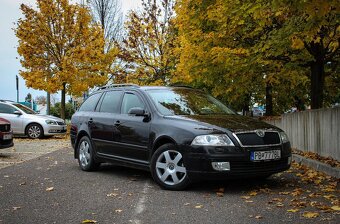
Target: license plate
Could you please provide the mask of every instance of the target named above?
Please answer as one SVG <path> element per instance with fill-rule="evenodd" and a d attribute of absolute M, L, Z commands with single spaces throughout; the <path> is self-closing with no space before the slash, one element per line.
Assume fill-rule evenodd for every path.
<path fill-rule="evenodd" d="M 12 139 L 12 134 L 4 134 L 3 136 L 3 140 L 8 140 Z"/>
<path fill-rule="evenodd" d="M 251 161 L 257 161 L 272 160 L 276 160 L 281 158 L 281 151 L 279 150 L 272 150 L 268 151 L 255 151 L 251 152 Z"/>

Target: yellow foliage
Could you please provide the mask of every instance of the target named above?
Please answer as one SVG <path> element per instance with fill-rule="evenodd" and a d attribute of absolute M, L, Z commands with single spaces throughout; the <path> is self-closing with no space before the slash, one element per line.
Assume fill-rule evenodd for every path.
<path fill-rule="evenodd" d="M 81 6 L 70 4 L 68 0 L 39 0 L 37 3 L 37 10 L 26 5 L 22 4 L 21 8 L 24 18 L 19 19 L 15 33 L 19 40 L 18 52 L 21 57 L 21 63 L 24 70 L 20 71 L 20 74 L 26 81 L 27 86 L 37 89 L 44 90 L 53 93 L 66 87 L 66 92 L 75 95 L 80 95 L 85 91 L 97 85 L 102 85 L 107 79 L 105 74 L 108 70 L 108 66 L 116 56 L 117 52 L 113 52 L 108 54 L 103 54 L 104 44 L 104 40 L 102 28 L 96 24 L 93 24 L 89 11 Z"/>

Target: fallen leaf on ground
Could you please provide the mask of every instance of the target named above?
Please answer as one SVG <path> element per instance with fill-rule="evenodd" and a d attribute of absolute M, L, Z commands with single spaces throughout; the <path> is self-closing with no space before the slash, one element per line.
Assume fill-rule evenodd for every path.
<path fill-rule="evenodd" d="M 290 192 L 279 192 L 280 195 L 286 195 L 290 194 Z"/>
<path fill-rule="evenodd" d="M 108 196 L 106 197 L 115 197 L 119 195 L 116 193 L 111 193 L 106 195 Z"/>
<path fill-rule="evenodd" d="M 335 198 L 335 195 L 329 194 L 331 195 L 324 195 L 323 197 L 327 199 L 330 199 Z"/>
<path fill-rule="evenodd" d="M 249 203 L 253 203 L 253 201 L 251 200 L 247 200 L 244 202 Z"/>
<path fill-rule="evenodd" d="M 217 196 L 219 197 L 223 197 L 224 195 L 224 193 L 222 192 L 216 192 Z"/>
<path fill-rule="evenodd" d="M 190 203 L 185 203 L 184 206 L 186 206 L 190 205 Z"/>
<path fill-rule="evenodd" d="M 21 209 L 21 207 L 13 207 L 14 212 L 15 211 L 19 209 Z"/>
<path fill-rule="evenodd" d="M 242 199 L 250 199 L 250 196 L 241 196 Z"/>
<path fill-rule="evenodd" d="M 203 208 L 203 205 L 197 205 L 194 207 L 198 209 Z"/>
<path fill-rule="evenodd" d="M 259 215 L 255 216 L 256 219 L 262 219 L 263 217 Z"/>
<path fill-rule="evenodd" d="M 332 206 L 331 209 L 336 211 L 340 211 L 340 206 Z"/>
<path fill-rule="evenodd" d="M 54 190 L 54 187 L 48 187 L 47 189 L 46 187 L 46 191 L 49 191 L 47 192 L 52 191 Z"/>
<path fill-rule="evenodd" d="M 90 220 L 86 219 L 87 220 L 83 220 L 82 223 L 84 224 L 85 223 L 89 223 L 94 224 L 98 222 L 94 220 Z"/>
<path fill-rule="evenodd" d="M 114 211 L 117 213 L 120 213 L 124 210 L 118 209 Z"/>
<path fill-rule="evenodd" d="M 251 196 L 256 196 L 258 193 L 255 191 L 250 192 L 248 195 Z"/>
<path fill-rule="evenodd" d="M 26 185 L 26 182 L 23 182 L 19 184 L 20 186 L 25 185 Z"/>
<path fill-rule="evenodd" d="M 290 209 L 286 211 L 289 212 L 295 213 L 299 211 L 299 209 Z"/>
<path fill-rule="evenodd" d="M 308 218 L 315 218 L 319 216 L 319 213 L 315 212 L 305 212 L 304 214 L 303 212 L 303 217 Z"/>
<path fill-rule="evenodd" d="M 279 202 L 276 204 L 276 207 L 283 207 L 285 205 L 283 203 Z"/>

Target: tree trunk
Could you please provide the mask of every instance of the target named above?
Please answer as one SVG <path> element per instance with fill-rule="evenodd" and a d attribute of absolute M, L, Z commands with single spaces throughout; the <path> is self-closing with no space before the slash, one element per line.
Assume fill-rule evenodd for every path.
<path fill-rule="evenodd" d="M 317 60 L 312 63 L 311 68 L 311 109 L 318 109 L 323 107 L 323 92 L 325 79 L 324 64 L 322 60 Z"/>
<path fill-rule="evenodd" d="M 247 95 L 244 100 L 243 105 L 243 107 L 242 112 L 243 116 L 248 116 L 252 113 L 250 113 L 250 108 L 249 103 L 250 105 L 250 100 L 251 96 L 249 95 Z"/>
<path fill-rule="evenodd" d="M 46 114 L 49 115 L 50 115 L 50 105 L 51 107 L 50 100 L 50 94 L 51 93 L 47 92 L 46 103 L 47 106 L 46 110 Z"/>
<path fill-rule="evenodd" d="M 266 84 L 266 111 L 265 115 L 268 116 L 272 116 L 273 114 L 273 101 L 272 92 L 272 88 L 271 84 L 267 83 Z"/>
<path fill-rule="evenodd" d="M 61 93 L 61 114 L 60 112 L 61 116 L 61 119 L 65 120 L 65 104 L 66 88 L 66 83 L 63 83 L 63 87 Z"/>

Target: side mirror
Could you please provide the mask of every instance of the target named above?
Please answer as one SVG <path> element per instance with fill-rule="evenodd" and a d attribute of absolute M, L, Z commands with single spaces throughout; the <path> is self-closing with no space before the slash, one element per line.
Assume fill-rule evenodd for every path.
<path fill-rule="evenodd" d="M 139 107 L 135 107 L 131 108 L 128 112 L 129 115 L 142 116 L 147 116 L 147 114 L 144 109 L 143 109 Z"/>
<path fill-rule="evenodd" d="M 21 112 L 16 110 L 17 111 L 15 111 L 12 113 L 19 116 L 23 114 Z"/>

